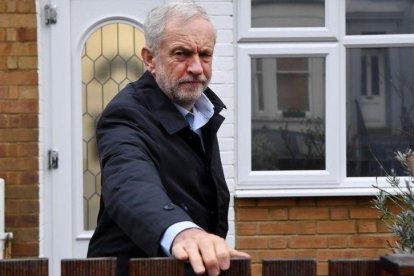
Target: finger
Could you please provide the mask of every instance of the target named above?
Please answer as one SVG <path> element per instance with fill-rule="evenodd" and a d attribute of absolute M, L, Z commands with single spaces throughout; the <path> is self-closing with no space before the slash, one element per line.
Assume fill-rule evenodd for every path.
<path fill-rule="evenodd" d="M 186 251 L 183 246 L 179 245 L 175 245 L 174 247 L 173 245 L 171 252 L 173 257 L 180 260 L 188 260 L 188 255 Z"/>
<path fill-rule="evenodd" d="M 189 243 L 191 244 L 187 244 L 185 248 L 187 254 L 189 258 L 190 263 L 193 269 L 196 274 L 201 274 L 205 273 L 205 268 L 203 262 L 202 256 L 200 254 L 198 247 L 196 243 Z"/>
<path fill-rule="evenodd" d="M 230 256 L 233 257 L 239 257 L 250 258 L 250 255 L 247 253 L 239 251 L 234 249 L 230 249 Z"/>
<path fill-rule="evenodd" d="M 220 269 L 216 254 L 215 244 L 214 240 L 211 239 L 211 237 L 207 237 L 209 238 L 204 238 L 199 241 L 199 247 L 204 264 L 210 276 L 215 275 L 219 275 L 220 271 Z"/>
<path fill-rule="evenodd" d="M 216 242 L 215 247 L 216 254 L 219 266 L 221 270 L 225 270 L 229 269 L 230 265 L 230 252 L 229 248 L 223 239 L 221 239 Z"/>

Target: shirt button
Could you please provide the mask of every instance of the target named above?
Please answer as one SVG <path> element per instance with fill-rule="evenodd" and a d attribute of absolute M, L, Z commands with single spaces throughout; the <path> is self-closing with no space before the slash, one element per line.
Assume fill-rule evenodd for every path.
<path fill-rule="evenodd" d="M 167 211 L 171 211 L 171 210 L 175 209 L 175 205 L 173 203 L 169 203 L 167 204 L 162 208 Z"/>

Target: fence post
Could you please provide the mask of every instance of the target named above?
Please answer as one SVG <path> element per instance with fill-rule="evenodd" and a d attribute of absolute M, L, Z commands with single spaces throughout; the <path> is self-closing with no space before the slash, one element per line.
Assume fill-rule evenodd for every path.
<path fill-rule="evenodd" d="M 365 260 L 359 259 L 340 259 L 336 260 L 328 260 L 329 270 L 329 276 L 350 276 L 348 275 L 357 276 L 379 276 L 381 272 L 380 263 L 378 259 L 369 259 Z"/>
<path fill-rule="evenodd" d="M 0 276 L 14 276 L 18 275 L 31 276 L 48 276 L 48 258 L 28 258 L 26 259 L 4 259 L 0 260 Z"/>
<path fill-rule="evenodd" d="M 300 276 L 316 276 L 316 259 L 264 259 L 262 262 L 262 276 L 272 276 L 270 275 L 287 276 L 291 275 Z"/>
<path fill-rule="evenodd" d="M 75 259 L 65 259 L 61 260 L 61 276 L 116 276 L 116 257 L 103 257 L 101 258 L 97 258 Z"/>

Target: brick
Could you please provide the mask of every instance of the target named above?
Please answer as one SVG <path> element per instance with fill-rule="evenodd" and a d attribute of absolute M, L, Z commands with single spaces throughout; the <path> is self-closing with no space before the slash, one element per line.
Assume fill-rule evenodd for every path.
<path fill-rule="evenodd" d="M 359 257 L 362 258 L 369 258 L 371 259 L 376 258 L 380 256 L 379 254 L 379 250 L 377 249 L 362 249 L 360 250 L 359 251 Z"/>
<path fill-rule="evenodd" d="M 19 86 L 18 89 L 19 99 L 38 99 L 38 87 L 36 86 Z"/>
<path fill-rule="evenodd" d="M 357 248 L 387 248 L 389 243 L 393 244 L 396 238 L 392 235 L 375 236 L 361 235 L 355 235 L 357 236 L 352 236 L 350 239 L 350 247 Z"/>
<path fill-rule="evenodd" d="M 287 238 L 284 236 L 280 236 L 276 237 L 272 237 L 268 239 L 269 247 L 269 248 L 276 249 L 282 249 L 287 247 Z"/>
<path fill-rule="evenodd" d="M 372 206 L 372 200 L 375 198 L 373 197 L 362 196 L 360 197 L 356 197 L 356 205 L 373 207 Z"/>
<path fill-rule="evenodd" d="M 26 1 L 17 1 L 17 4 L 16 11 L 20 13 L 34 13 L 36 12 L 35 1 L 30 1 L 24 0 Z"/>
<path fill-rule="evenodd" d="M 0 1 L 0 13 L 3 13 L 7 11 L 7 2 L 3 1 Z"/>
<path fill-rule="evenodd" d="M 348 208 L 338 207 L 337 208 L 333 207 L 329 210 L 330 216 L 330 218 L 334 220 L 344 220 L 349 218 L 349 210 Z"/>
<path fill-rule="evenodd" d="M 7 230 L 8 228 L 6 227 L 15 228 L 20 228 L 24 227 L 27 228 L 34 227 L 38 227 L 39 218 L 38 214 L 6 214 L 5 217 L 6 231 L 9 231 Z"/>
<path fill-rule="evenodd" d="M 32 41 L 36 41 L 37 39 L 37 33 L 36 28 L 19 28 L 17 29 L 16 30 L 16 40 L 22 42 Z"/>
<path fill-rule="evenodd" d="M 331 248 L 344 248 L 348 247 L 348 244 L 349 236 L 329 236 L 328 239 L 328 247 Z"/>
<path fill-rule="evenodd" d="M 10 56 L 8 57 L 7 58 L 7 69 L 14 69 L 18 68 L 18 58 L 15 56 Z"/>
<path fill-rule="evenodd" d="M 7 230 L 13 233 L 13 239 L 12 241 L 20 243 L 25 242 L 37 242 L 39 239 L 39 229 L 37 228 L 10 228 Z"/>
<path fill-rule="evenodd" d="M 0 28 L 0 41 L 5 41 L 6 39 L 6 32 L 5 28 Z"/>
<path fill-rule="evenodd" d="M 252 264 L 251 266 L 252 276 L 256 276 L 261 275 L 262 269 L 262 265 L 260 264 Z"/>
<path fill-rule="evenodd" d="M 260 261 L 264 259 L 279 258 L 295 258 L 296 256 L 296 250 L 293 250 L 281 249 L 279 250 L 261 250 L 257 255 L 257 256 Z"/>
<path fill-rule="evenodd" d="M 13 243 L 12 241 L 12 253 L 13 257 L 17 258 L 18 257 L 37 257 L 39 254 L 39 247 L 38 242 L 32 243 Z"/>
<path fill-rule="evenodd" d="M 32 158 L 1 158 L 0 161 L 0 170 L 8 171 L 12 171 L 14 170 L 18 171 L 27 170 L 37 170 L 38 168 L 38 159 L 39 158 L 36 157 Z"/>
<path fill-rule="evenodd" d="M 295 206 L 296 204 L 296 199 L 294 198 L 260 198 L 262 199 L 258 199 L 257 206 Z"/>
<path fill-rule="evenodd" d="M 18 68 L 21 69 L 37 69 L 37 57 L 20 57 L 18 60 Z"/>
<path fill-rule="evenodd" d="M 243 199 L 237 198 L 235 201 L 235 206 L 240 207 L 246 207 L 257 206 L 257 200 L 255 199 Z"/>
<path fill-rule="evenodd" d="M 379 212 L 371 206 L 366 206 L 368 207 L 354 207 L 350 208 L 350 218 L 362 219 L 373 218 L 375 219 L 379 217 Z"/>
<path fill-rule="evenodd" d="M 9 13 L 17 11 L 16 10 L 17 4 L 16 2 L 18 1 L 8 1 L 7 3 L 7 7 L 6 11 Z"/>
<path fill-rule="evenodd" d="M 238 223 L 236 226 L 236 235 L 253 235 L 257 234 L 257 224 L 255 223 Z"/>
<path fill-rule="evenodd" d="M 36 42 L 21 42 L 19 43 L 13 43 L 10 52 L 11 50 L 10 54 L 21 56 L 37 56 L 37 46 Z"/>
<path fill-rule="evenodd" d="M 357 249 L 345 249 L 347 250 L 341 249 L 320 249 L 322 250 L 318 250 L 318 257 L 317 255 L 318 262 L 328 261 L 330 259 L 349 259 L 358 257 L 359 253 Z"/>
<path fill-rule="evenodd" d="M 356 231 L 356 226 L 355 221 L 349 220 L 345 220 L 347 221 L 322 221 L 318 222 L 318 233 L 330 234 L 343 233 L 355 233 Z"/>
<path fill-rule="evenodd" d="M 296 257 L 299 258 L 316 258 L 317 254 L 317 250 L 296 250 Z"/>
<path fill-rule="evenodd" d="M 261 237 L 239 237 L 236 242 L 237 244 L 237 248 L 244 249 L 260 249 L 267 248 L 267 238 Z"/>
<path fill-rule="evenodd" d="M 5 56 L 9 56 L 12 52 L 12 45 L 13 44 L 9 43 L 0 42 L 0 56 L 3 60 Z"/>
<path fill-rule="evenodd" d="M 11 42 L 16 42 L 18 39 L 18 34 L 16 29 L 14 28 L 7 28 L 6 31 L 6 41 Z"/>
<path fill-rule="evenodd" d="M 322 198 L 318 198 L 317 205 L 320 206 L 352 206 L 356 204 L 356 199 L 353 197 L 326 197 Z"/>
<path fill-rule="evenodd" d="M 38 213 L 39 211 L 39 204 L 38 200 L 20 199 L 8 199 L 6 194 L 5 208 L 6 212 L 6 214 L 23 214 L 23 213 L 27 214 L 34 213 Z"/>
<path fill-rule="evenodd" d="M 23 185 L 37 185 L 39 180 L 39 176 L 37 170 L 33 171 L 25 172 L 18 173 L 18 184 Z"/>
<path fill-rule="evenodd" d="M 375 220 L 361 220 L 357 222 L 357 231 L 360 233 L 373 233 L 377 232 L 377 221 Z"/>
<path fill-rule="evenodd" d="M 1 109 L 3 113 L 37 113 L 38 111 L 38 103 L 36 100 L 32 100 L 28 99 L 30 100 L 12 101 L 0 101 L 0 111 Z"/>
<path fill-rule="evenodd" d="M 0 22 L 0 27 L 10 27 L 14 28 L 27 27 L 35 27 L 36 25 L 36 15 L 34 14 L 20 14 L 11 13 L 7 14 L 2 14 Z"/>
<path fill-rule="evenodd" d="M 302 197 L 297 199 L 297 206 L 316 206 L 316 198 L 312 197 Z"/>
<path fill-rule="evenodd" d="M 269 219 L 268 214 L 268 209 L 262 208 L 240 208 L 236 210 L 236 218 L 241 221 L 254 221 L 267 220 Z"/>
<path fill-rule="evenodd" d="M 6 193 L 8 199 L 38 199 L 39 194 L 39 190 L 38 186 L 30 185 L 22 185 L 18 186 L 14 185 L 13 186 L 9 185 L 7 185 L 5 189 L 5 195 Z"/>
<path fill-rule="evenodd" d="M 315 234 L 317 231 L 317 223 L 313 221 L 305 221 L 303 222 L 298 222 L 297 225 L 297 233 L 300 234 Z"/>
<path fill-rule="evenodd" d="M 328 219 L 329 217 L 328 209 L 326 208 L 312 207 L 294 207 L 289 210 L 289 218 L 292 220 L 313 220 L 324 219 Z"/>
<path fill-rule="evenodd" d="M 269 235 L 270 234 L 275 235 L 273 234 L 281 235 L 292 234 L 296 234 L 297 232 L 297 226 L 295 223 L 289 222 L 278 222 L 274 223 L 260 223 L 258 227 L 259 231 L 259 234 Z"/>
<path fill-rule="evenodd" d="M 275 208 L 277 209 L 272 208 L 271 210 L 270 208 L 270 219 L 273 220 L 287 220 L 289 216 L 288 215 L 288 209 L 286 208 Z"/>
<path fill-rule="evenodd" d="M 34 142 L 38 141 L 38 130 L 36 129 L 23 128 L 21 129 L 12 129 L 2 130 L 0 133 L 0 142 Z"/>
<path fill-rule="evenodd" d="M 326 248 L 327 246 L 327 239 L 326 237 L 318 236 L 291 236 L 289 240 L 289 247 L 295 249 L 299 249 L 299 248 L 303 249 L 312 248 Z"/>
<path fill-rule="evenodd" d="M 38 126 L 38 119 L 37 114 L 0 114 L 0 128 L 12 127 L 13 128 L 34 128 Z"/>
<path fill-rule="evenodd" d="M 0 144 L 0 152 L 2 153 L 0 156 L 3 157 L 26 157 L 37 156 L 38 154 L 38 147 L 37 143 L 3 143 L 4 144 Z"/>
<path fill-rule="evenodd" d="M 25 71 L 14 71 L 2 72 L 0 75 L 0 83 L 3 85 L 30 85 L 37 84 L 38 80 L 38 76 L 37 71 L 33 70 L 29 70 Z"/>
<path fill-rule="evenodd" d="M 319 276 L 323 276 L 328 275 L 329 268 L 328 267 L 328 263 L 326 262 L 318 262 L 317 265 L 317 275 Z"/>
<path fill-rule="evenodd" d="M 388 233 L 390 232 L 389 227 L 386 223 L 380 220 L 378 220 L 377 223 L 377 229 L 379 233 Z"/>

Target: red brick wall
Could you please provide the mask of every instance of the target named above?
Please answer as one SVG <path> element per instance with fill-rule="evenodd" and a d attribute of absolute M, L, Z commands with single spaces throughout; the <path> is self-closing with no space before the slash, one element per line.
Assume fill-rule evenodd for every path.
<path fill-rule="evenodd" d="M 304 257 L 317 259 L 317 275 L 328 275 L 328 259 L 353 258 L 371 258 L 390 253 L 388 242 L 394 243 L 395 237 L 387 231 L 387 227 L 378 218 L 378 212 L 372 208 L 371 197 L 321 197 L 319 198 L 293 198 L 237 199 L 235 203 L 236 221 L 236 247 L 240 250 L 250 253 L 252 257 L 253 276 L 261 275 L 261 260 L 268 258 L 289 258 Z"/>
<path fill-rule="evenodd" d="M 0 178 L 4 178 L 6 182 L 5 193 L 6 197 L 5 204 L 6 217 L 5 222 L 6 231 L 13 232 L 14 236 L 12 243 L 12 257 L 39 256 L 39 235 L 38 158 L 38 86 L 36 16 L 35 0 L 0 0 Z"/>

